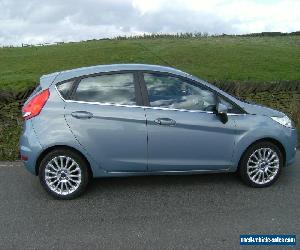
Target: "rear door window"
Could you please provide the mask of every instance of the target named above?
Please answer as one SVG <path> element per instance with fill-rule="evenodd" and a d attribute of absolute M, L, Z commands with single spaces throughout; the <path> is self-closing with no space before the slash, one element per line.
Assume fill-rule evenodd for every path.
<path fill-rule="evenodd" d="M 92 102 L 107 103 L 127 105 L 136 105 L 136 100 L 134 78 L 133 73 L 116 73 L 118 74 L 113 74 L 88 77 L 81 79 L 74 95 L 74 100 L 79 101 Z"/>

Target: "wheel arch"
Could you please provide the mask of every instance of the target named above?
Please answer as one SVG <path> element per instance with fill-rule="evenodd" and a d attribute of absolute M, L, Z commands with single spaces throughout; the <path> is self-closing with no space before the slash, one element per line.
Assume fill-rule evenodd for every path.
<path fill-rule="evenodd" d="M 70 146 L 62 145 L 55 145 L 50 147 L 49 147 L 42 151 L 37 159 L 35 167 L 35 174 L 38 175 L 39 173 L 39 167 L 41 162 L 46 155 L 52 151 L 59 149 L 63 149 L 72 151 L 80 155 L 84 160 L 87 164 L 88 168 L 88 170 L 90 177 L 93 177 L 93 174 L 90 162 L 89 161 L 85 155 L 75 148 Z"/>
<path fill-rule="evenodd" d="M 285 166 L 286 162 L 286 152 L 284 147 L 282 143 L 274 138 L 266 137 L 267 138 L 262 138 L 257 140 L 253 142 L 244 149 L 241 155 L 240 155 L 237 169 L 239 169 L 241 161 L 243 156 L 247 151 L 250 147 L 258 143 L 263 142 L 270 142 L 277 146 L 281 152 L 283 157 L 283 166 Z"/>

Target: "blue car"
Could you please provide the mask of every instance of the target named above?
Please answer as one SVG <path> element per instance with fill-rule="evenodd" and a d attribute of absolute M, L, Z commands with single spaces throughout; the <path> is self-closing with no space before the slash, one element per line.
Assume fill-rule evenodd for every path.
<path fill-rule="evenodd" d="M 85 190 L 90 177 L 103 177 L 143 175 L 190 174 L 229 172 L 238 171 L 242 180 L 251 187 L 268 187 L 277 180 L 283 167 L 289 165 L 294 161 L 297 143 L 297 133 L 294 123 L 284 113 L 262 106 L 242 101 L 206 82 L 189 74 L 173 68 L 154 65 L 132 64 L 119 64 L 117 65 L 102 65 L 59 72 L 42 76 L 39 85 L 24 105 L 22 111 L 24 120 L 23 131 L 20 140 L 20 152 L 22 161 L 31 173 L 38 176 L 42 185 L 50 194 L 59 199 L 71 199 L 80 195 Z"/>

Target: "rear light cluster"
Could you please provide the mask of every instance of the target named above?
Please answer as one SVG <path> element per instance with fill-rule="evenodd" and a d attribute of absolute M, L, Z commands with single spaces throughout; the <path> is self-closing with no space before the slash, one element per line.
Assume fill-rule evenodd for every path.
<path fill-rule="evenodd" d="M 23 117 L 26 121 L 27 120 L 36 116 L 39 115 L 39 114 L 47 101 L 50 95 L 50 93 L 48 89 L 47 89 L 45 90 L 44 90 L 37 95 L 32 98 L 29 102 L 25 104 L 22 110 Z"/>

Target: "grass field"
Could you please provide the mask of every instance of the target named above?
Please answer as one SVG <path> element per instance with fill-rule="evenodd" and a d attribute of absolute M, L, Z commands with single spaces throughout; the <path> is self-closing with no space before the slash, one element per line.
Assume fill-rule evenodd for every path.
<path fill-rule="evenodd" d="M 122 40 L 105 40 L 63 44 L 54 46 L 15 48 L 0 48 L 0 92 L 4 93 L 8 91 L 15 93 L 23 91 L 35 85 L 41 75 L 62 70 L 91 65 L 117 63 L 144 63 L 166 65 L 175 67 L 209 81 L 213 82 L 229 91 L 242 97 L 251 100 L 282 110 L 290 114 L 299 126 L 300 120 L 300 36 L 256 37 L 240 37 L 220 36 L 222 37 L 182 38 L 130 39 Z M 16 159 L 18 150 L 17 143 L 20 130 L 19 108 L 16 102 L 3 104 L 0 99 L 0 159 L 11 160 Z"/>
<path fill-rule="evenodd" d="M 197 39 L 156 39 L 108 40 L 73 43 L 55 46 L 16 48 L 0 48 L 0 89 L 19 90 L 24 90 L 29 86 L 33 86 L 42 74 L 84 66 L 115 63 L 145 63 L 167 65 L 171 65 L 210 81 L 252 81 L 250 82 L 289 80 L 300 80 L 300 36 L 288 36 L 284 37 L 212 37 Z"/>

